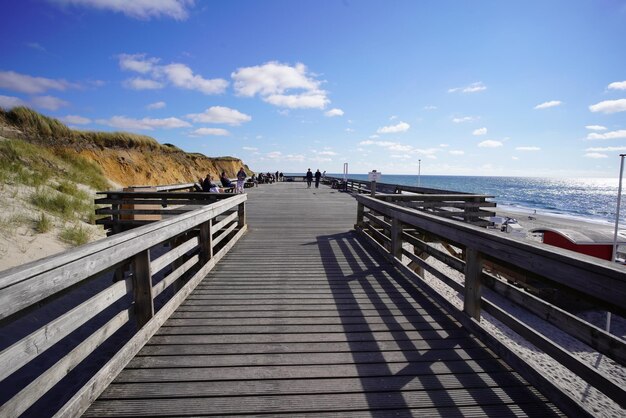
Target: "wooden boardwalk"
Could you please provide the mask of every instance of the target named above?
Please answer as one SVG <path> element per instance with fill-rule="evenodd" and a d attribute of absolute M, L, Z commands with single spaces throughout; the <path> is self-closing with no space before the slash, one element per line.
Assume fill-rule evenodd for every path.
<path fill-rule="evenodd" d="M 197 416 L 201 415 L 372 416 L 551 416 L 562 415 L 553 405 L 467 332 L 384 259 L 350 232 L 357 216 L 354 198 L 326 187 L 308 189 L 302 182 L 265 185 L 250 191 L 247 208 L 249 232 L 214 269 L 91 407 L 85 416 Z"/>

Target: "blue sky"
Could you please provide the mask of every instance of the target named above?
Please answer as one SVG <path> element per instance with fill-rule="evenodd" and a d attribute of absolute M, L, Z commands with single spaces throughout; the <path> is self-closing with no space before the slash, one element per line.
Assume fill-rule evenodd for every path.
<path fill-rule="evenodd" d="M 553 177 L 618 177 L 620 153 L 626 153 L 626 0 L 461 1 L 273 0 L 258 1 L 144 0 L 2 0 L 3 17 L 0 34 L 0 107 L 27 105 L 76 129 L 137 132 L 206 156 L 239 156 L 255 171 L 301 172 L 309 168 L 341 173 L 345 161 L 353 174 L 375 170 L 390 174 L 422 174 L 546 176 Z"/>

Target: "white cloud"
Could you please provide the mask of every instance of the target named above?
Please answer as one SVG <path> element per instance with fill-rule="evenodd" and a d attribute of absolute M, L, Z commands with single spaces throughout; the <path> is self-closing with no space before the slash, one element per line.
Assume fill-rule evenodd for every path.
<path fill-rule="evenodd" d="M 307 70 L 305 64 L 299 63 L 293 66 L 273 61 L 257 66 L 239 68 L 230 75 L 235 82 L 234 86 L 236 93 L 241 96 L 251 97 L 258 95 L 265 101 L 276 106 L 292 108 L 318 108 L 323 109 L 330 101 L 327 97 L 327 92 L 321 89 L 321 81 L 315 79 Z"/>
<path fill-rule="evenodd" d="M 585 151 L 588 152 L 619 152 L 626 151 L 626 146 L 623 146 L 619 147 L 591 147 L 586 149 Z"/>
<path fill-rule="evenodd" d="M 26 106 L 27 104 L 26 102 L 21 99 L 17 97 L 0 95 L 0 107 L 7 109 L 20 106 Z"/>
<path fill-rule="evenodd" d="M 594 105 L 589 106 L 590 112 L 600 112 L 608 114 L 626 111 L 626 99 L 619 99 L 617 100 L 613 100 L 603 101 L 598 103 Z"/>
<path fill-rule="evenodd" d="M 626 81 L 621 81 L 619 82 L 613 82 L 608 85 L 608 89 L 621 90 L 626 90 Z"/>
<path fill-rule="evenodd" d="M 355 132 L 355 129 L 351 128 L 347 128 L 346 127 L 345 132 L 351 133 Z"/>
<path fill-rule="evenodd" d="M 195 130 L 190 133 L 190 136 L 229 136 L 230 132 L 225 129 L 219 128 L 200 128 Z"/>
<path fill-rule="evenodd" d="M 450 147 L 449 146 L 449 144 L 439 144 L 439 147 L 446 148 Z"/>
<path fill-rule="evenodd" d="M 460 92 L 465 93 L 473 93 L 482 91 L 486 90 L 487 87 L 481 82 L 476 82 L 464 87 L 462 87 L 452 88 L 447 91 L 450 93 Z"/>
<path fill-rule="evenodd" d="M 187 127 L 191 126 L 189 123 L 174 117 L 161 119 L 146 118 L 140 119 L 135 119 L 122 116 L 114 116 L 109 119 L 100 119 L 96 120 L 97 123 L 121 129 L 130 130 L 152 130 L 156 128 L 160 128 L 167 129 Z"/>
<path fill-rule="evenodd" d="M 76 88 L 79 86 L 62 79 L 52 79 L 41 77 L 34 77 L 29 75 L 21 74 L 11 71 L 0 71 L 0 88 L 4 88 L 8 90 L 31 94 L 38 94 L 50 90 L 56 90 L 63 91 L 70 88 Z"/>
<path fill-rule="evenodd" d="M 143 74 L 147 74 L 153 72 L 158 66 L 160 59 L 156 58 L 147 58 L 145 54 L 119 54 L 119 64 L 121 69 L 124 70 L 137 72 Z"/>
<path fill-rule="evenodd" d="M 472 132 L 472 135 L 476 136 L 480 136 L 488 134 L 487 133 L 487 128 L 484 127 L 482 128 L 477 129 Z"/>
<path fill-rule="evenodd" d="M 463 155 L 466 153 L 462 150 L 451 150 L 450 149 L 449 154 L 454 155 Z"/>
<path fill-rule="evenodd" d="M 168 17 L 179 21 L 187 19 L 189 15 L 189 9 L 194 6 L 194 0 L 133 0 L 129 1 L 115 0 L 49 0 L 53 3 L 64 5 L 79 6 L 111 11 L 121 13 L 129 17 L 142 20 L 149 20 L 153 18 Z"/>
<path fill-rule="evenodd" d="M 191 90 L 196 90 L 206 94 L 218 94 L 224 92 L 229 83 L 223 79 L 205 79 L 198 75 L 194 75 L 191 69 L 184 64 L 174 63 L 163 67 L 163 71 L 171 83 L 178 87 Z"/>
<path fill-rule="evenodd" d="M 329 102 L 326 96 L 326 93 L 322 91 L 315 91 L 299 94 L 286 95 L 284 94 L 278 94 L 267 96 L 262 100 L 279 107 L 284 107 L 293 109 L 298 108 L 316 108 L 323 109 Z"/>
<path fill-rule="evenodd" d="M 367 139 L 362 141 L 357 145 L 364 146 L 375 145 L 380 147 L 385 148 L 390 151 L 407 153 L 421 155 L 432 156 L 436 153 L 442 150 L 438 148 L 433 148 L 425 149 L 415 148 L 412 146 L 390 141 L 376 141 Z"/>
<path fill-rule="evenodd" d="M 137 78 L 129 79 L 124 81 L 123 84 L 124 87 L 135 90 L 151 90 L 162 89 L 164 86 L 164 84 L 160 82 L 155 80 L 138 77 Z"/>
<path fill-rule="evenodd" d="M 424 110 L 434 110 L 438 109 L 438 107 L 433 105 L 428 105 L 423 107 Z"/>
<path fill-rule="evenodd" d="M 92 121 L 91 119 L 87 118 L 77 115 L 67 115 L 67 116 L 60 118 L 60 120 L 66 123 L 76 125 L 83 125 L 91 123 Z"/>
<path fill-rule="evenodd" d="M 188 114 L 186 117 L 197 123 L 206 123 L 227 124 L 232 126 L 236 126 L 251 120 L 251 116 L 245 114 L 231 108 L 220 106 L 214 106 L 207 109 L 202 113 L 198 114 Z"/>
<path fill-rule="evenodd" d="M 471 122 L 477 119 L 474 117 L 468 116 L 464 116 L 466 117 L 455 117 L 452 119 L 453 123 L 458 123 Z"/>
<path fill-rule="evenodd" d="M 588 158 L 597 159 L 608 158 L 608 157 L 606 154 L 598 153 L 591 152 L 593 153 L 587 153 L 583 155 Z"/>
<path fill-rule="evenodd" d="M 258 148 L 254 147 L 251 147 L 246 146 L 242 147 L 243 150 L 248 151 L 258 151 Z"/>
<path fill-rule="evenodd" d="M 518 159 L 519 161 L 519 158 L 515 156 L 513 156 L 512 159 L 513 160 L 517 161 Z"/>
<path fill-rule="evenodd" d="M 519 147 L 516 147 L 515 150 L 520 151 L 540 151 L 541 149 L 540 147 L 532 146 L 523 146 Z"/>
<path fill-rule="evenodd" d="M 562 103 L 561 101 L 553 100 L 551 101 L 544 102 L 534 107 L 535 110 L 545 109 L 555 107 L 561 105 Z"/>
<path fill-rule="evenodd" d="M 336 152 L 328 150 L 324 150 L 326 151 L 313 151 L 314 153 L 318 155 L 329 156 L 336 156 L 337 154 Z"/>
<path fill-rule="evenodd" d="M 493 140 L 487 140 L 480 142 L 478 145 L 478 147 L 485 148 L 495 148 L 503 146 L 503 143 L 499 141 Z"/>
<path fill-rule="evenodd" d="M 57 110 L 62 107 L 70 105 L 69 103 L 59 98 L 51 96 L 40 96 L 32 98 L 32 103 L 37 107 L 49 110 Z"/>
<path fill-rule="evenodd" d="M 166 103 L 163 101 L 157 101 L 159 102 L 155 102 L 148 105 L 147 108 L 151 110 L 157 109 L 161 109 L 166 107 Z"/>
<path fill-rule="evenodd" d="M 326 112 L 325 111 L 325 115 L 329 117 L 342 116 L 344 115 L 344 111 L 340 109 L 336 108 L 332 108 L 334 109 L 331 109 Z"/>
<path fill-rule="evenodd" d="M 376 132 L 380 134 L 395 133 L 405 132 L 409 130 L 410 126 L 407 122 L 401 122 L 395 125 L 380 127 Z"/>
<path fill-rule="evenodd" d="M 626 138 L 626 130 L 619 130 L 615 131 L 612 131 L 600 134 L 595 132 L 591 133 L 588 134 L 586 139 L 589 140 L 602 140 L 619 139 Z"/>
<path fill-rule="evenodd" d="M 586 129 L 596 131 L 602 131 L 607 129 L 606 127 L 599 125 L 589 125 L 585 126 Z"/>
<path fill-rule="evenodd" d="M 224 92 L 229 84 L 227 80 L 221 79 L 206 79 L 201 76 L 196 74 L 186 65 L 179 63 L 173 63 L 166 65 L 159 65 L 160 59 L 147 57 L 145 54 L 121 54 L 119 57 L 119 65 L 122 70 L 137 72 L 144 75 L 144 77 L 139 77 L 125 81 L 124 85 L 129 88 L 138 89 L 158 89 L 164 87 L 166 82 L 177 87 L 185 89 L 198 91 L 207 94 L 219 94 Z"/>
<path fill-rule="evenodd" d="M 282 161 L 286 161 L 305 162 L 305 156 L 301 154 L 283 154 L 279 151 L 274 151 L 266 154 L 264 159 L 268 159 L 277 162 Z"/>

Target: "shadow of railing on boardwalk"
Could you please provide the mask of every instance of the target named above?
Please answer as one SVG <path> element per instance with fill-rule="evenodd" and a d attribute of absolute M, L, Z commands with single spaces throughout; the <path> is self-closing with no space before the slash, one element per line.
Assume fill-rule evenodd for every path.
<path fill-rule="evenodd" d="M 380 255 L 373 256 L 352 232 L 317 237 L 317 243 L 345 333 L 368 406 L 373 416 L 386 416 L 393 410 L 399 413 L 421 408 L 443 408 L 446 414 L 464 414 L 464 407 L 478 407 L 484 411 L 511 414 L 522 411 L 528 414 L 537 414 L 536 405 L 545 401 L 522 380 L 476 340 L 472 338 L 435 303 L 419 291 L 417 287 L 398 272 Z M 373 323 L 363 304 L 371 304 L 375 315 L 384 319 L 381 325 Z M 346 274 L 338 259 L 346 259 L 350 271 Z M 362 297 L 356 290 L 355 282 L 363 291 Z M 544 416 L 553 412 L 546 407 Z M 369 342 L 364 350 L 363 342 Z M 403 319 L 411 321 L 404 324 Z M 437 322 L 428 321 L 429 317 Z"/>

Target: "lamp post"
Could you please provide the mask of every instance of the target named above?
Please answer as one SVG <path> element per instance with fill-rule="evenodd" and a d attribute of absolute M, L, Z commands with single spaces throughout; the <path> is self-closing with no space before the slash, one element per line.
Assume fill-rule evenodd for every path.
<path fill-rule="evenodd" d="M 421 159 L 418 159 L 418 187 L 420 187 L 421 181 Z"/>
<path fill-rule="evenodd" d="M 622 183 L 624 164 L 624 158 L 626 154 L 620 154 L 620 170 L 618 192 L 616 211 L 616 215 L 615 224 L 613 245 L 612 260 L 614 262 L 616 261 L 618 244 L 617 243 L 619 224 L 619 220 L 621 201 L 622 187 Z M 607 312 L 606 327 L 606 331 L 610 333 L 611 312 Z"/>

